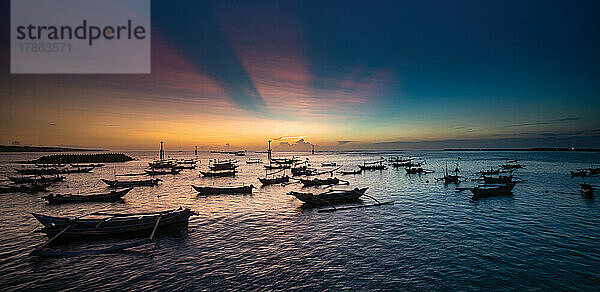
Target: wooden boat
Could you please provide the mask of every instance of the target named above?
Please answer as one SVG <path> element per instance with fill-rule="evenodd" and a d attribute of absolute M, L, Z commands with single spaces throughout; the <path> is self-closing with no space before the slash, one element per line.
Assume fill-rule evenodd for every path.
<path fill-rule="evenodd" d="M 337 166 L 337 163 L 333 162 L 329 163 L 321 163 L 322 167 L 333 167 Z"/>
<path fill-rule="evenodd" d="M 402 163 L 409 162 L 415 159 L 416 158 L 410 157 L 406 158 L 403 156 L 396 156 L 394 157 L 390 157 L 388 160 L 388 162 L 393 163 Z"/>
<path fill-rule="evenodd" d="M 239 151 L 238 151 L 233 154 L 236 156 L 245 156 L 246 154 L 247 153 L 243 150 Z"/>
<path fill-rule="evenodd" d="M 46 191 L 47 187 L 51 186 L 50 185 L 49 183 L 30 183 L 32 184 L 12 185 L 4 186 L 0 186 L 0 193 L 30 193 Z"/>
<path fill-rule="evenodd" d="M 149 163 L 148 162 L 149 167 L 154 169 L 167 168 L 173 168 L 176 164 L 177 163 L 173 160 L 169 159 L 158 159 L 160 160 L 155 160 Z"/>
<path fill-rule="evenodd" d="M 499 165 L 501 168 L 506 170 L 513 169 L 519 169 L 525 167 L 525 165 L 519 164 L 517 159 L 513 160 L 507 160 L 505 164 Z"/>
<path fill-rule="evenodd" d="M 365 164 L 363 165 L 358 165 L 358 167 L 362 170 L 384 170 L 388 168 L 385 165 L 381 164 Z"/>
<path fill-rule="evenodd" d="M 111 180 L 101 179 L 101 182 L 102 181 L 110 187 L 115 188 L 125 188 L 129 187 L 148 186 L 153 186 L 158 185 L 159 182 L 163 180 L 156 178 L 155 179 L 143 180 L 135 180 L 127 181 Z"/>
<path fill-rule="evenodd" d="M 435 171 L 431 170 L 424 169 L 421 167 L 408 167 L 410 168 L 405 168 L 406 173 L 409 174 L 423 174 L 432 173 Z"/>
<path fill-rule="evenodd" d="M 316 178 L 312 179 L 300 179 L 300 181 L 303 185 L 305 187 L 315 186 L 326 185 L 332 185 L 340 183 L 339 179 L 334 177 L 335 178 L 320 179 Z"/>
<path fill-rule="evenodd" d="M 145 169 L 144 172 L 149 175 L 160 175 L 175 174 L 179 174 L 181 171 L 181 169 L 172 168 L 168 170 L 164 169 Z"/>
<path fill-rule="evenodd" d="M 70 164 L 71 167 L 80 168 L 91 167 L 95 168 L 99 167 L 103 167 L 106 165 L 102 163 L 91 163 L 89 164 Z"/>
<path fill-rule="evenodd" d="M 201 175 L 207 177 L 220 177 L 229 176 L 233 176 L 238 172 L 235 170 L 229 170 L 227 171 L 200 171 Z"/>
<path fill-rule="evenodd" d="M 71 238 L 97 236 L 111 236 L 134 235 L 141 232 L 148 233 L 154 229 L 155 225 L 159 228 L 163 228 L 170 225 L 183 223 L 187 224 L 190 216 L 197 214 L 189 209 L 178 209 L 159 212 L 147 213 L 125 214 L 118 214 L 95 212 L 84 216 L 102 216 L 105 218 L 93 219 L 71 218 L 50 216 L 33 213 L 32 214 L 44 227 L 41 231 L 51 236 L 57 235 L 60 231 L 63 238 Z"/>
<path fill-rule="evenodd" d="M 436 181 L 444 180 L 444 184 L 450 184 L 452 183 L 457 184 L 461 182 L 461 181 L 465 178 L 459 175 L 460 170 L 459 169 L 458 164 L 457 164 L 455 169 L 451 171 L 448 170 L 448 167 L 446 163 L 446 167 L 444 169 L 444 177 L 440 178 L 436 178 Z"/>
<path fill-rule="evenodd" d="M 108 193 L 85 195 L 59 194 L 50 194 L 41 198 L 45 199 L 49 203 L 53 204 L 60 203 L 66 203 L 89 202 L 111 202 L 119 200 L 134 188 L 130 187 L 125 189 L 119 190 L 114 190 Z"/>
<path fill-rule="evenodd" d="M 252 194 L 252 189 L 255 188 L 253 185 L 236 187 L 206 187 L 196 186 L 192 185 L 193 189 L 197 191 L 200 195 L 204 195 L 225 194 Z"/>
<path fill-rule="evenodd" d="M 58 168 L 42 168 L 40 169 L 15 169 L 19 174 L 24 175 L 54 175 L 61 174 L 63 170 L 64 169 Z"/>
<path fill-rule="evenodd" d="M 490 175 L 499 174 L 501 170 L 497 169 L 490 168 L 489 170 L 482 170 L 478 172 L 478 174 L 483 175 Z"/>
<path fill-rule="evenodd" d="M 290 169 L 292 168 L 291 165 L 287 164 L 278 164 L 276 165 L 264 165 L 264 168 L 268 170 L 285 169 Z"/>
<path fill-rule="evenodd" d="M 309 168 L 307 167 L 309 166 L 302 165 L 304 166 L 300 166 L 291 168 L 291 172 L 293 176 L 312 175 L 316 170 Z"/>
<path fill-rule="evenodd" d="M 193 165 L 197 164 L 197 160 L 195 159 L 179 159 L 181 160 L 176 160 L 176 164 L 181 165 Z"/>
<path fill-rule="evenodd" d="M 600 174 L 600 168 L 595 168 L 591 167 L 587 170 L 589 170 L 590 175 L 596 175 Z"/>
<path fill-rule="evenodd" d="M 291 191 L 287 194 L 295 196 L 298 199 L 306 204 L 311 205 L 329 205 L 337 203 L 350 202 L 359 200 L 361 196 L 365 194 L 365 193 L 368 188 L 356 188 L 352 190 L 330 190 L 326 192 L 319 194 L 307 193 Z"/>
<path fill-rule="evenodd" d="M 352 175 L 361 174 L 363 170 L 362 169 L 358 169 L 358 170 L 345 171 L 341 171 L 341 174 L 344 175 Z"/>
<path fill-rule="evenodd" d="M 262 163 L 262 160 L 260 159 L 248 159 L 246 162 L 246 164 L 258 164 Z"/>
<path fill-rule="evenodd" d="M 481 198 L 498 196 L 502 196 L 511 195 L 513 189 L 517 182 L 511 182 L 506 184 L 493 184 L 481 185 L 474 188 L 470 189 L 473 194 L 473 198 Z"/>
<path fill-rule="evenodd" d="M 42 184 L 60 182 L 65 180 L 66 179 L 64 176 L 60 176 L 56 176 L 46 177 L 42 176 L 38 176 L 16 177 L 8 177 L 12 182 L 20 184 L 27 183 L 37 183 Z"/>
<path fill-rule="evenodd" d="M 588 175 L 588 171 L 586 170 L 579 170 L 577 171 L 570 171 L 572 177 L 587 177 Z"/>
<path fill-rule="evenodd" d="M 78 167 L 76 168 L 68 168 L 61 170 L 61 174 L 80 173 L 87 173 L 91 172 L 94 168 L 95 167 Z"/>
<path fill-rule="evenodd" d="M 288 175 L 280 177 L 274 178 L 258 178 L 258 179 L 261 183 L 263 186 L 277 184 L 289 182 L 290 178 Z"/>
<path fill-rule="evenodd" d="M 504 176 L 500 175 L 494 176 L 482 176 L 482 177 L 484 184 L 504 184 L 509 183 L 513 181 L 513 177 L 512 174 L 510 175 Z"/>

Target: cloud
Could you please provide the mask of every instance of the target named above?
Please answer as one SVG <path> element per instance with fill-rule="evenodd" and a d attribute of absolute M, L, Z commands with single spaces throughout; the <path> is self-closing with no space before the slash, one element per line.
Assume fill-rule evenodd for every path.
<path fill-rule="evenodd" d="M 279 145 L 275 146 L 274 149 L 278 151 L 311 151 L 313 146 L 313 144 L 304 140 L 305 139 L 300 139 L 293 143 L 285 142 L 280 142 Z"/>
<path fill-rule="evenodd" d="M 339 141 L 335 141 L 339 144 L 337 145 L 340 146 L 353 142 L 354 141 L 348 140 L 341 140 Z"/>

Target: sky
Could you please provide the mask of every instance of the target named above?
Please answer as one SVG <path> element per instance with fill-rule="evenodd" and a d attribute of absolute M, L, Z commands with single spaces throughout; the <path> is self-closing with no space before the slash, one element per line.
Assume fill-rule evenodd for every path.
<path fill-rule="evenodd" d="M 0 144 L 84 146 L 111 149 L 155 149 L 161 140 L 175 148 L 192 150 L 195 144 L 201 149 L 265 149 L 267 140 L 273 140 L 276 148 L 284 150 L 305 150 L 315 145 L 321 149 L 435 149 L 459 147 L 599 147 L 600 140 L 600 1 L 202 1 L 154 1 L 152 5 L 151 74 L 37 75 L 10 75 L 9 0 L 1 3 Z"/>

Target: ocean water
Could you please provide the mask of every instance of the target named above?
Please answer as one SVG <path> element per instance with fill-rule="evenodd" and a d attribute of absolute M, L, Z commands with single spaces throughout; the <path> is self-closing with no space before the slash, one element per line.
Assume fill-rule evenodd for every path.
<path fill-rule="evenodd" d="M 436 170 L 433 174 L 407 175 L 403 169 L 367 171 L 360 175 L 336 176 L 350 182 L 350 187 L 369 187 L 367 194 L 381 201 L 394 201 L 393 205 L 320 213 L 315 209 L 302 208 L 301 202 L 285 193 L 301 189 L 299 184 L 260 187 L 257 178 L 265 175 L 262 165 L 246 164 L 244 160 L 254 157 L 266 159 L 264 154 L 249 153 L 248 157 L 236 157 L 240 162 L 240 174 L 233 178 L 201 178 L 196 170 L 184 170 L 181 174 L 161 176 L 164 181 L 160 186 L 135 188 L 125 198 L 123 203 L 95 203 L 46 205 L 40 197 L 45 194 L 0 194 L 0 286 L 2 290 L 37 291 L 64 290 L 167 290 L 178 291 L 201 290 L 219 291 L 230 290 L 356 290 L 598 290 L 600 284 L 600 198 L 593 200 L 582 197 L 578 185 L 584 178 L 570 178 L 569 170 L 585 167 L 600 161 L 599 153 L 535 152 L 433 152 L 421 152 L 283 153 L 276 153 L 277 157 L 297 155 L 309 158 L 312 164 L 319 167 L 321 162 L 336 162 L 348 170 L 363 162 L 403 154 L 423 157 L 427 162 L 426 168 Z M 38 231 L 40 225 L 29 212 L 73 216 L 99 210 L 126 212 L 158 211 L 181 206 L 198 211 L 200 215 L 192 217 L 187 231 L 162 235 L 153 244 L 125 252 L 71 257 L 41 258 L 29 255 L 31 249 L 49 239 Z M 457 161 L 464 176 L 470 177 L 475 171 L 496 166 L 516 156 L 527 166 L 515 174 L 527 181 L 516 185 L 512 196 L 472 201 L 470 192 L 456 192 L 454 186 L 435 181 L 447 161 L 452 169 Z M 99 178 L 113 178 L 115 173 L 139 172 L 156 156 L 155 152 L 130 152 L 136 161 L 111 164 L 87 174 L 69 174 L 66 181 L 50 187 L 53 193 L 95 192 L 108 190 Z M 221 195 L 197 197 L 190 185 L 239 185 L 243 183 L 258 186 L 252 195 Z M 15 161 L 37 158 L 41 153 L 2 153 L 0 157 L 0 178 L 15 171 Z M 68 250 L 105 247 L 122 242 L 117 238 L 63 244 L 54 248 Z M 201 153 L 201 168 L 206 168 L 209 158 L 230 158 L 228 155 Z M 192 153 L 171 153 L 172 157 L 192 157 Z M 600 177 L 584 180 L 599 185 Z M 465 181 L 460 187 L 474 186 L 475 182 Z M 365 198 L 363 204 L 373 202 Z"/>

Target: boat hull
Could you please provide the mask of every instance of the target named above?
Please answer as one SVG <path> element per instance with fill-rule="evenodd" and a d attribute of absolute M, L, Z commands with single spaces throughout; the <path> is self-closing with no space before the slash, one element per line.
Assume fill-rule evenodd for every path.
<path fill-rule="evenodd" d="M 113 191 L 109 193 L 92 195 L 55 195 L 51 194 L 47 196 L 43 197 L 48 203 L 53 204 L 67 203 L 90 202 L 112 202 L 120 200 L 130 191 L 133 189 L 131 188 L 121 190 L 117 191 Z"/>
<path fill-rule="evenodd" d="M 204 195 L 227 194 L 252 194 L 252 190 L 254 187 L 253 185 L 238 187 L 225 187 L 221 188 L 217 187 L 204 187 L 194 186 L 192 185 L 193 189 L 197 191 L 200 195 Z"/>
<path fill-rule="evenodd" d="M 319 194 L 315 195 L 311 193 L 291 192 L 289 194 L 294 196 L 305 204 L 308 205 L 330 205 L 338 203 L 352 202 L 360 200 L 360 197 L 365 194 L 367 188 L 360 189 L 356 188 L 354 190 L 342 192 L 332 192 Z"/>

